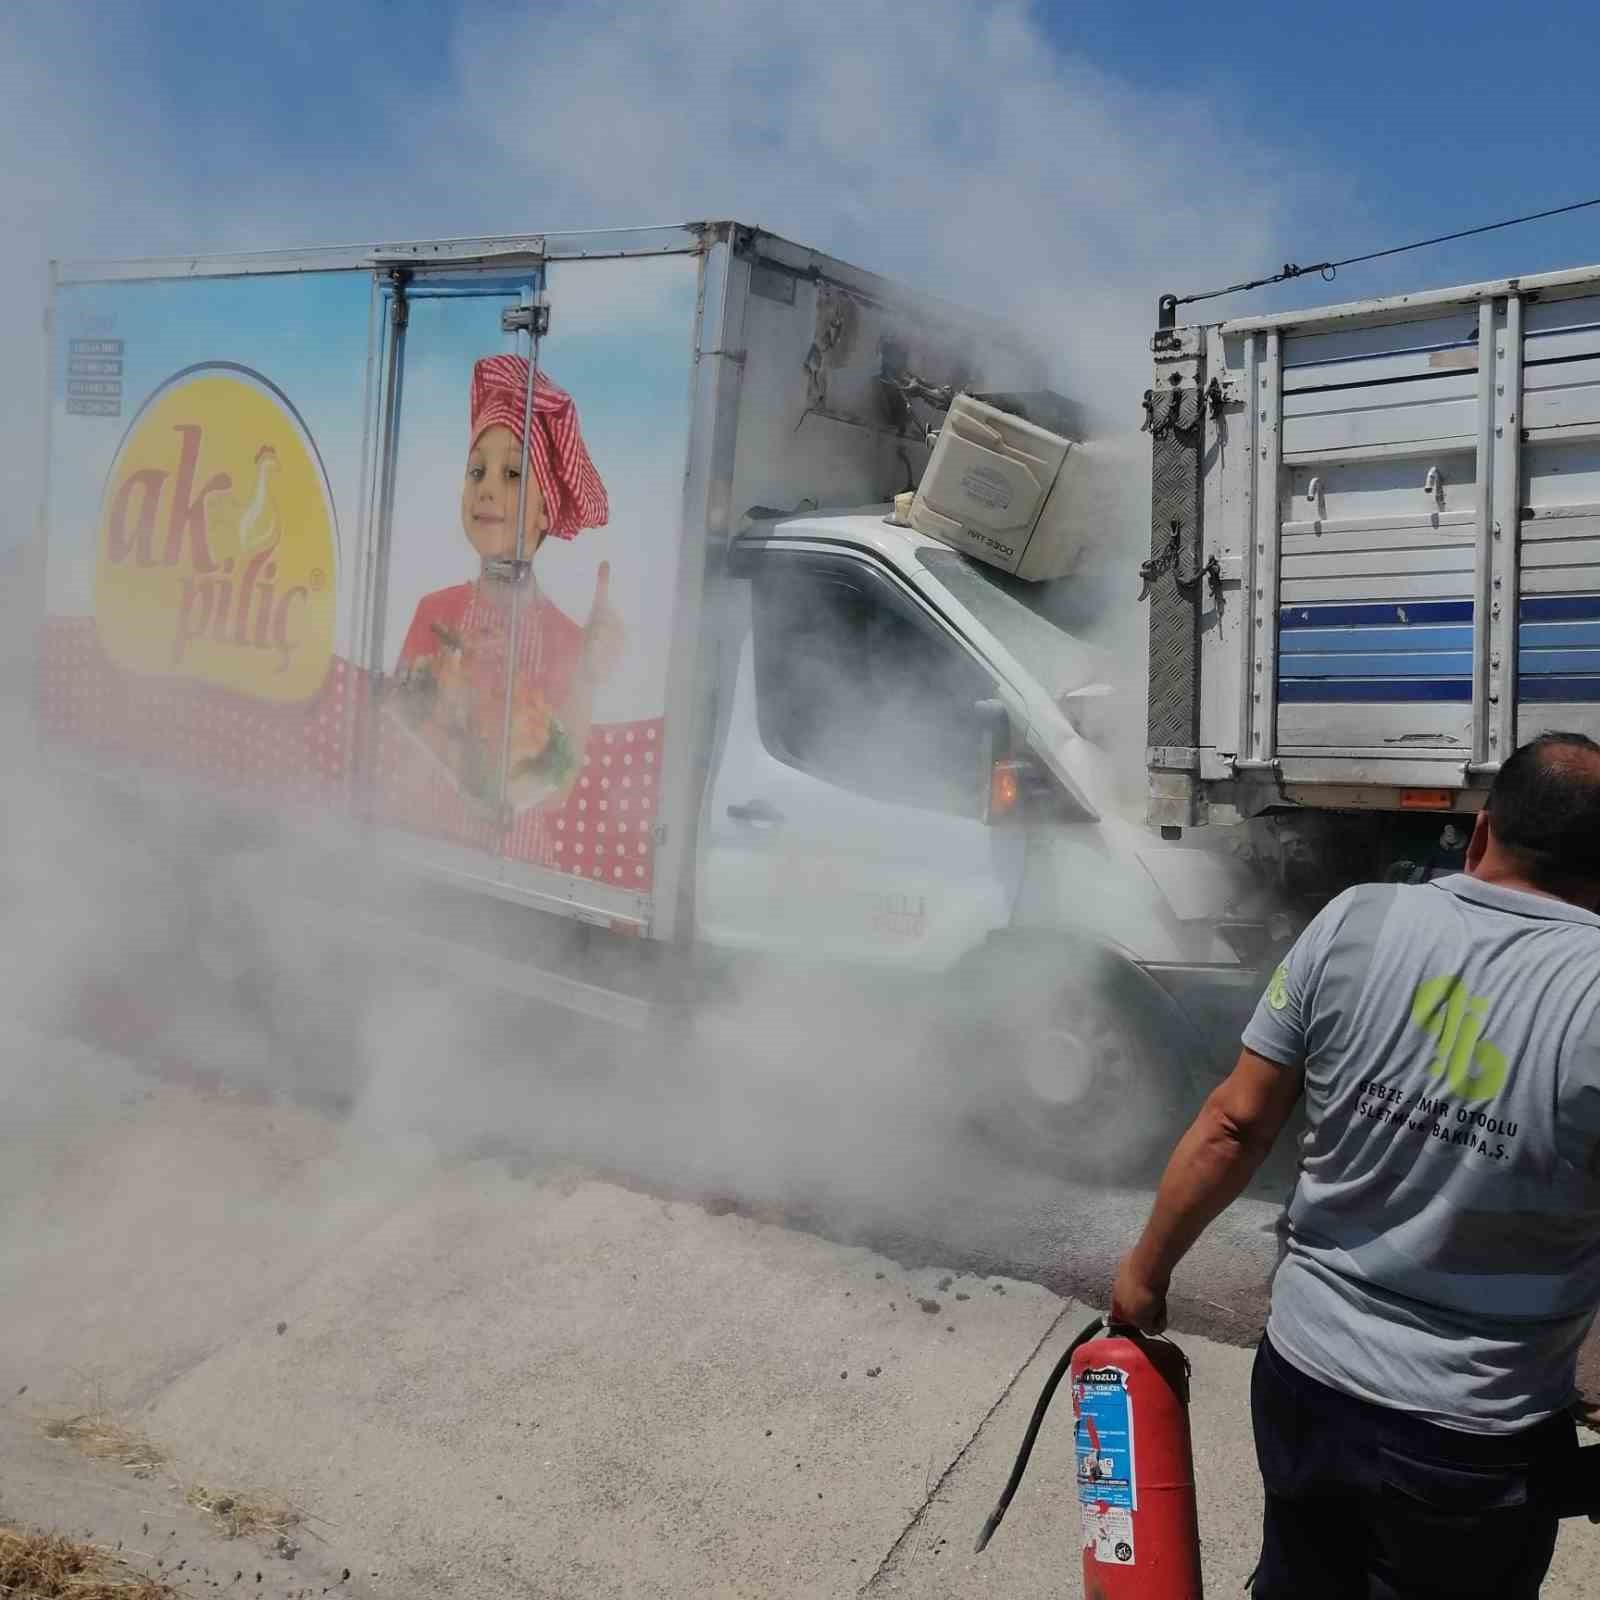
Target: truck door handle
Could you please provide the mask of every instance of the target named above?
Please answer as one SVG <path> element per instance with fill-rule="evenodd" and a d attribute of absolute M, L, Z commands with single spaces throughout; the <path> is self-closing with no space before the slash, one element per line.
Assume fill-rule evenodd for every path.
<path fill-rule="evenodd" d="M 780 824 L 785 820 L 782 812 L 769 802 L 758 798 L 741 804 L 730 804 L 727 808 L 727 816 L 734 821 L 757 827 L 771 827 Z"/>

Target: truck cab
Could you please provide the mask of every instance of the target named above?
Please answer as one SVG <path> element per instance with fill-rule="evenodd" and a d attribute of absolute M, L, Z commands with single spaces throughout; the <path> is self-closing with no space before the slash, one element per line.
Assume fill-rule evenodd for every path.
<path fill-rule="evenodd" d="M 983 1018 L 986 1082 L 1057 1149 L 1085 1158 L 1104 1138 L 1110 1108 L 1137 1116 L 1156 1144 L 1171 1134 L 1166 1110 L 1184 1107 L 1220 1063 L 1232 1011 L 1254 999 L 1254 980 L 1224 930 L 1249 911 L 1250 881 L 1240 862 L 1198 843 L 1162 841 L 1142 824 L 1137 755 L 1122 735 L 1138 718 L 1140 684 L 1113 655 L 1051 619 L 1090 577 L 1030 586 L 876 510 L 753 521 L 732 544 L 715 648 L 721 664 L 711 775 L 704 792 L 696 884 L 697 938 L 712 947 L 804 962 L 824 950 L 831 962 L 927 982 L 920 1005 L 951 1000 L 952 1034 Z"/>

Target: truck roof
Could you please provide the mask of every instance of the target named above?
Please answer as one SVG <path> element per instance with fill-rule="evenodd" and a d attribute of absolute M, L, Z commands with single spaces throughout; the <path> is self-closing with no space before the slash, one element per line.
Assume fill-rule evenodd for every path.
<path fill-rule="evenodd" d="M 865 547 L 893 564 L 909 571 L 916 571 L 918 551 L 929 549 L 949 552 L 951 547 L 910 527 L 893 524 L 887 520 L 888 506 L 801 513 L 771 520 L 759 520 L 739 536 L 744 539 L 842 542 Z"/>
<path fill-rule="evenodd" d="M 730 219 L 712 219 L 645 227 L 520 233 L 392 242 L 380 241 L 163 257 L 52 260 L 52 283 L 63 284 L 306 273 L 320 271 L 448 268 L 517 263 L 614 259 L 701 253 L 719 239 L 790 276 L 823 278 L 873 300 L 917 307 L 1006 341 L 1022 337 L 1001 320 L 960 308 L 954 303 L 749 224 Z"/>

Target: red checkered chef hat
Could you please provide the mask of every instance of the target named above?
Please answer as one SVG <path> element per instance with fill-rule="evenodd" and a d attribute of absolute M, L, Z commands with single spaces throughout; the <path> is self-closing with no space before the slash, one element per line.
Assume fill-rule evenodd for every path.
<path fill-rule="evenodd" d="M 600 527 L 607 523 L 609 507 L 605 487 L 584 445 L 572 396 L 535 370 L 532 406 L 532 428 L 528 446 L 529 464 L 543 495 L 551 536 L 571 540 L 581 529 Z M 474 366 L 470 398 L 471 449 L 489 426 L 503 425 L 522 441 L 528 378 L 528 362 L 522 355 L 504 354 L 479 359 Z"/>

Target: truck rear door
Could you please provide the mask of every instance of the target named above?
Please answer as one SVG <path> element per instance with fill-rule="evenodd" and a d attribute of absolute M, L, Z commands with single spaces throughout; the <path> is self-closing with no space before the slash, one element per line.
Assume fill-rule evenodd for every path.
<path fill-rule="evenodd" d="M 431 872 L 542 909 L 635 933 L 652 929 L 668 744 L 667 687 L 685 530 L 682 512 L 699 255 L 679 249 L 603 260 L 498 257 L 456 266 L 396 267 L 381 278 L 382 384 L 374 490 L 376 532 L 368 659 L 381 690 L 370 736 L 373 811 L 388 851 Z"/>
<path fill-rule="evenodd" d="M 1515 745 L 1547 727 L 1600 730 L 1600 298 L 1591 282 L 1542 292 L 1466 295 L 1407 312 L 1386 304 L 1306 315 L 1274 328 L 1266 321 L 1225 324 L 1210 335 L 1213 369 L 1247 404 L 1216 426 L 1221 446 L 1206 457 L 1205 514 L 1223 529 L 1206 543 L 1239 552 L 1243 621 L 1227 642 L 1238 672 L 1207 675 L 1204 744 L 1241 769 L 1273 768 L 1285 785 L 1425 786 L 1449 793 L 1484 779 Z"/>

